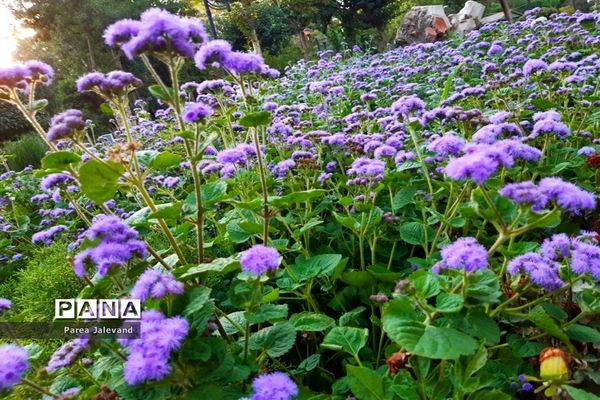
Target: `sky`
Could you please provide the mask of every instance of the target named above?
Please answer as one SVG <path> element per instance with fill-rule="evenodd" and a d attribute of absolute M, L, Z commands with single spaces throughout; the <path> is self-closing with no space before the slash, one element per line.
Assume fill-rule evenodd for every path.
<path fill-rule="evenodd" d="M 3 21 L 0 25 L 0 67 L 8 66 L 14 63 L 14 59 L 13 58 L 18 39 L 28 37 L 34 33 L 21 27 L 19 23 L 16 21 L 6 5 L 6 0 L 0 0 L 0 21 Z"/>

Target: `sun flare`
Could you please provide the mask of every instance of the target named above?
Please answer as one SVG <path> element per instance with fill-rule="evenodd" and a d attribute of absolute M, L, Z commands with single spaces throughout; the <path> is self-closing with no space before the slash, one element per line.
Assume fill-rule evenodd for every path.
<path fill-rule="evenodd" d="M 4 5 L 0 5 L 0 21 L 6 21 L 0 25 L 0 67 L 8 66 L 15 62 L 14 56 L 19 40 L 33 35 L 33 31 L 23 28 L 16 20 L 8 8 Z"/>

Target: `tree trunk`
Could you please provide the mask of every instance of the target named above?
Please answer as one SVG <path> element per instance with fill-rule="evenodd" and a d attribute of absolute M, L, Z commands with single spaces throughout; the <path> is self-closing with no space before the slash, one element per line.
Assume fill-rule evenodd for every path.
<path fill-rule="evenodd" d="M 262 56 L 262 51 L 260 43 L 255 29 L 254 28 L 250 31 L 250 35 L 249 39 L 253 49 L 253 52 L 257 54 Z"/>
<path fill-rule="evenodd" d="M 300 47 L 304 60 L 309 60 L 309 50 L 307 41 L 306 36 L 302 30 L 298 34 L 299 47 Z"/>
<path fill-rule="evenodd" d="M 499 0 L 500 2 L 500 4 L 504 13 L 505 17 L 509 23 L 513 23 L 513 21 L 511 11 L 509 7 L 508 2 L 507 0 Z"/>

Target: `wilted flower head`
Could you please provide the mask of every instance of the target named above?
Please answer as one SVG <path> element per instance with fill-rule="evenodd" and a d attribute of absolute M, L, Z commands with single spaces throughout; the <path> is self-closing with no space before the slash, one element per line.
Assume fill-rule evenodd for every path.
<path fill-rule="evenodd" d="M 11 344 L 6 344 L 1 346 L 0 347 L 0 389 L 9 389 L 20 382 L 24 373 L 29 369 L 29 357 L 27 351 L 23 348 L 19 346 Z"/>
<path fill-rule="evenodd" d="M 488 267 L 488 256 L 486 248 L 478 243 L 476 239 L 471 237 L 464 237 L 457 240 L 453 243 L 443 248 L 441 252 L 442 260 L 434 265 L 432 272 L 439 273 L 445 269 L 463 269 L 467 272 L 473 272 Z"/>
<path fill-rule="evenodd" d="M 252 400 L 290 400 L 296 397 L 299 393 L 297 385 L 295 383 L 289 376 L 282 372 L 274 372 L 272 373 L 264 374 L 257 377 L 252 381 L 252 386 L 254 393 Z"/>
<path fill-rule="evenodd" d="M 183 293 L 184 287 L 183 283 L 176 280 L 172 273 L 168 272 L 163 272 L 151 269 L 149 269 L 141 275 L 131 291 L 131 298 L 143 301 L 149 298 L 159 299 L 171 294 L 179 295 Z"/>
<path fill-rule="evenodd" d="M 269 271 L 277 269 L 281 262 L 281 256 L 276 249 L 262 245 L 254 245 L 253 247 L 243 252 L 240 258 L 240 262 L 242 270 L 255 276 L 259 276 Z"/>

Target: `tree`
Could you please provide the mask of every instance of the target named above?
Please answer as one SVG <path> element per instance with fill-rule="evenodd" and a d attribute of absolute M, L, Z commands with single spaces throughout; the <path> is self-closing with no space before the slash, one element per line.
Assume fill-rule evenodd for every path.
<path fill-rule="evenodd" d="M 338 13 L 340 19 L 346 33 L 346 36 L 349 41 L 355 41 L 357 29 L 363 29 L 374 28 L 377 32 L 379 37 L 378 44 L 379 50 L 384 44 L 384 30 L 389 21 L 396 15 L 395 0 L 337 0 L 339 6 Z"/>

